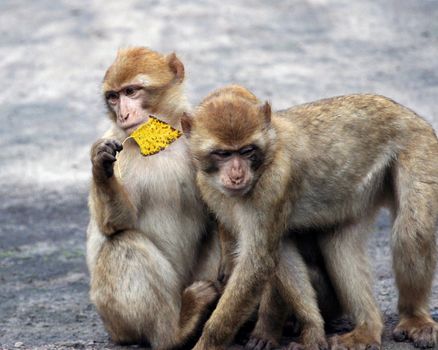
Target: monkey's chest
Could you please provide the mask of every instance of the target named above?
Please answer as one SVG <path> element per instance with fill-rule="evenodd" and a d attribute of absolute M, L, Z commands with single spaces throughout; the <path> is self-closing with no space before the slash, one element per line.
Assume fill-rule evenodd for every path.
<path fill-rule="evenodd" d="M 170 208 L 181 205 L 185 201 L 190 200 L 190 192 L 194 192 L 194 175 L 193 171 L 189 166 L 188 161 L 182 157 L 174 157 L 157 154 L 153 156 L 147 157 L 137 155 L 135 158 L 131 157 L 123 163 L 121 174 L 121 181 L 134 205 L 139 209 L 143 207 L 159 207 Z"/>
<path fill-rule="evenodd" d="M 135 158 L 129 158 L 129 164 L 123 164 L 122 181 L 125 189 L 134 206 L 136 207 L 138 215 L 137 229 L 143 233 L 150 240 L 166 255 L 182 266 L 190 266 L 194 256 L 193 252 L 197 245 L 204 230 L 206 219 L 204 207 L 199 197 L 195 183 L 194 171 L 190 165 L 189 158 L 176 153 L 168 155 L 159 153 L 156 155 L 148 157 L 139 156 Z"/>
<path fill-rule="evenodd" d="M 204 211 L 195 182 L 195 172 L 190 161 L 185 143 L 178 141 L 167 149 L 155 155 L 146 157 L 140 155 L 137 149 L 129 149 L 125 158 L 121 158 L 122 182 L 132 202 L 137 210 L 141 227 L 154 233 L 158 229 L 157 235 L 167 234 L 163 230 L 173 231 L 175 225 L 181 230 L 181 223 L 188 224 L 187 228 L 193 228 L 195 221 L 199 222 L 200 217 Z"/>

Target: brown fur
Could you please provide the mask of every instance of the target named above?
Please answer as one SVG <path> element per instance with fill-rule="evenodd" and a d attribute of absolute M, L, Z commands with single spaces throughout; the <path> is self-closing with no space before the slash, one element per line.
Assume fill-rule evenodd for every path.
<path fill-rule="evenodd" d="M 173 58 L 174 54 L 168 57 L 144 47 L 133 47 L 119 50 L 115 61 L 107 71 L 104 77 L 103 87 L 104 91 L 112 90 L 116 90 L 122 86 L 132 81 L 140 74 L 149 76 L 152 82 L 147 86 L 151 88 L 164 86 L 171 82 L 174 77 L 173 69 L 169 65 L 169 58 Z"/>
<path fill-rule="evenodd" d="M 229 278 L 234 268 L 235 262 L 235 256 L 234 252 L 236 248 L 236 241 L 232 234 L 225 229 L 221 224 L 219 224 L 218 231 L 221 250 L 221 260 L 220 265 L 219 280 L 225 285 Z"/>
<path fill-rule="evenodd" d="M 293 260 L 281 258 L 281 237 L 290 230 L 306 232 L 310 227 L 325 233 L 319 236 L 318 240 L 329 275 L 344 310 L 353 316 L 357 326 L 352 332 L 337 338 L 337 342 L 348 347 L 362 347 L 379 348 L 383 324 L 372 293 L 370 270 L 365 250 L 369 226 L 380 206 L 388 206 L 394 212 L 393 240 L 394 268 L 400 293 L 399 306 L 401 321 L 395 332 L 416 344 L 436 344 L 438 327 L 429 316 L 427 306 L 436 260 L 435 230 L 438 217 L 438 141 L 432 128 L 412 111 L 384 97 L 373 95 L 354 95 L 337 97 L 299 106 L 274 114 L 270 123 L 259 106 L 227 90 L 201 104 L 193 119 L 187 121 L 192 149 L 198 170 L 197 181 L 204 199 L 226 228 L 237 238 L 239 254 L 234 269 L 217 308 L 206 325 L 196 349 L 220 349 L 232 340 L 236 330 L 252 310 L 270 276 L 276 276 L 278 290 L 286 301 L 305 318 L 318 311 L 308 275 L 297 253 Z M 220 170 L 205 172 L 202 164 L 207 162 L 214 150 L 239 149 L 249 144 L 257 145 L 264 152 L 264 163 L 254 174 L 250 190 L 241 196 L 227 196 L 223 189 Z M 305 342 L 317 327 L 303 330 L 301 339 Z M 291 276 L 291 265 L 279 274 L 287 262 L 297 269 Z M 297 295 L 294 286 L 303 288 Z"/>
<path fill-rule="evenodd" d="M 145 157 L 141 155 L 136 144 L 130 140 L 121 145 L 127 134 L 117 123 L 116 118 L 120 119 L 114 110 L 108 109 L 114 125 L 102 138 L 93 145 L 91 153 L 93 174 L 89 202 L 91 220 L 87 232 L 87 260 L 91 277 L 90 295 L 112 339 L 118 343 L 150 343 L 154 349 L 168 349 L 185 344 L 197 330 L 211 304 L 215 302 L 218 292 L 212 282 L 193 282 L 202 279 L 217 280 L 220 249 L 217 240 L 211 233 L 212 225 L 195 185 L 195 175 L 185 138 L 180 138 L 167 148 L 156 155 Z M 189 109 L 182 90 L 183 66 L 174 54 L 164 56 L 145 48 L 132 48 L 121 51 L 105 75 L 104 90 L 122 91 L 123 84 L 144 83 L 144 92 L 139 90 L 136 108 L 144 108 L 139 118 L 152 114 L 180 129 L 180 115 Z M 116 153 L 120 174 L 113 169 Z M 150 92 L 158 86 L 162 87 L 158 95 Z M 143 82 L 144 74 L 149 84 Z"/>
<path fill-rule="evenodd" d="M 227 94 L 235 97 L 239 97 L 251 103 L 258 103 L 260 102 L 256 96 L 244 87 L 237 85 L 229 85 L 218 89 L 212 92 L 206 97 L 202 100 L 202 106 L 205 106 L 209 102 Z"/>
<path fill-rule="evenodd" d="M 212 134 L 221 143 L 230 144 L 237 148 L 242 144 L 246 144 L 247 138 L 254 134 L 254 132 L 262 127 L 263 121 L 257 117 L 260 111 L 256 110 L 249 110 L 253 117 L 248 119 L 244 118 L 244 114 L 248 112 L 247 108 L 241 105 L 237 108 L 233 105 L 231 97 L 228 101 L 218 101 L 213 99 L 203 104 L 200 108 L 200 116 L 207 115 L 202 113 L 203 110 L 219 110 L 221 113 L 220 117 L 215 115 L 209 115 L 210 119 L 209 127 Z M 231 128 L 223 128 L 224 119 L 225 121 L 230 124 Z M 242 99 L 242 103 L 250 103 L 245 100 L 247 99 Z"/>

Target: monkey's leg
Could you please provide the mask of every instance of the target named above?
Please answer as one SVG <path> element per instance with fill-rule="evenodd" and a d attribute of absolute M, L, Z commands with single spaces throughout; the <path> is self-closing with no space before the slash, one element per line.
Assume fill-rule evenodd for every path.
<path fill-rule="evenodd" d="M 219 274 L 219 281 L 224 285 L 226 284 L 234 268 L 235 263 L 234 260 L 234 252 L 236 241 L 234 237 L 227 231 L 223 225 L 219 223 L 218 226 L 218 231 L 220 243 L 221 251 L 220 265 Z"/>
<path fill-rule="evenodd" d="M 343 310 L 354 318 L 356 325 L 354 330 L 343 335 L 331 337 L 330 342 L 333 349 L 337 349 L 338 345 L 341 349 L 361 349 L 374 350 L 380 348 L 383 323 L 373 295 L 370 270 L 366 250 L 367 232 L 369 225 L 365 223 L 345 226 L 334 232 L 321 235 L 320 242 L 321 250 L 325 260 L 328 272 Z"/>
<path fill-rule="evenodd" d="M 415 166 L 397 169 L 396 180 L 396 202 L 395 219 L 392 236 L 393 252 L 393 263 L 399 294 L 398 306 L 400 315 L 400 321 L 393 333 L 394 339 L 398 341 L 410 340 L 416 347 L 425 348 L 437 347 L 438 343 L 438 325 L 431 317 L 428 310 L 428 301 L 431 289 L 437 258 L 435 235 L 438 216 L 438 174 L 433 175 L 423 181 L 418 181 L 418 176 L 423 170 L 427 175 L 427 169 L 421 169 L 428 162 L 426 160 Z M 435 157 L 432 162 L 438 161 Z M 432 166 L 437 169 L 436 165 Z"/>
<path fill-rule="evenodd" d="M 306 265 L 301 255 L 292 241 L 284 240 L 282 246 L 280 260 L 275 277 L 275 284 L 292 313 L 295 315 L 301 326 L 300 344 L 291 343 L 287 349 L 299 349 L 312 350 L 327 349 L 328 347 L 325 335 L 323 318 L 318 307 L 316 293 L 311 283 Z"/>
<path fill-rule="evenodd" d="M 340 317 L 342 313 L 340 304 L 327 271 L 326 265 L 321 252 L 318 242 L 319 236 L 325 233 L 318 230 L 311 230 L 305 234 L 294 235 L 294 241 L 305 264 L 308 272 L 311 283 L 316 293 L 318 302 L 318 306 L 325 323 L 329 322 Z"/>
<path fill-rule="evenodd" d="M 246 350 L 269 350 L 279 345 L 279 341 L 282 334 L 284 324 L 287 314 L 288 308 L 282 297 L 270 281 L 266 285 L 262 295 L 258 312 L 258 317 L 256 325 L 252 332 L 249 340 L 245 347 Z"/>
<path fill-rule="evenodd" d="M 202 240 L 201 245 L 198 249 L 197 261 L 194 267 L 192 280 L 197 281 L 218 281 L 220 274 L 221 255 L 221 251 L 219 239 L 218 234 L 215 230 L 211 230 Z M 216 287 L 220 287 L 218 282 Z"/>
<path fill-rule="evenodd" d="M 219 298 L 219 293 L 213 282 L 209 281 L 196 281 L 185 289 L 182 295 L 181 302 L 181 307 L 179 315 L 179 326 L 176 341 L 177 346 L 184 345 L 200 328 L 202 322 L 205 321 L 209 311 L 209 307 Z"/>
<path fill-rule="evenodd" d="M 91 277 L 91 297 L 96 306 L 111 337 L 116 343 L 150 343 L 154 349 L 167 349 L 183 344 L 195 330 L 210 304 L 214 302 L 217 297 L 217 293 L 213 285 L 207 282 L 198 282 L 189 287 L 181 294 L 181 288 L 183 283 L 170 262 L 152 242 L 147 239 L 143 233 L 135 231 L 125 231 L 116 235 L 103 245 L 94 270 Z"/>

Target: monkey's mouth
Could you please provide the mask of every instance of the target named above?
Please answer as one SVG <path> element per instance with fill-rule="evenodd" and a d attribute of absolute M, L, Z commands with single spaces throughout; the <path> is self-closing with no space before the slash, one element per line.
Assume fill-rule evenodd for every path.
<path fill-rule="evenodd" d="M 149 120 L 149 116 L 144 118 L 143 118 L 137 122 L 134 123 L 130 125 L 124 126 L 124 131 L 130 135 L 131 134 L 143 124 L 147 122 Z"/>
<path fill-rule="evenodd" d="M 247 184 L 241 184 L 243 185 L 229 186 L 223 186 L 223 188 L 224 194 L 225 194 L 232 197 L 242 196 L 248 193 L 250 189 L 250 186 Z"/>

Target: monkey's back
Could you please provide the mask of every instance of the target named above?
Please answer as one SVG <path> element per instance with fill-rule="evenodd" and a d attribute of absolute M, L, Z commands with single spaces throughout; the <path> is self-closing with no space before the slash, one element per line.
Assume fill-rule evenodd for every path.
<path fill-rule="evenodd" d="M 291 125 L 291 129 L 277 130 L 287 140 L 299 139 L 301 147 L 286 147 L 292 159 L 299 157 L 302 174 L 299 199 L 295 205 L 296 218 L 300 218 L 296 225 L 308 225 L 319 221 L 336 223 L 354 217 L 367 207 L 374 207 L 377 201 L 383 200 L 383 192 L 392 164 L 409 152 L 409 157 L 418 157 L 418 162 L 428 169 L 422 173 L 438 182 L 438 142 L 433 129 L 426 121 L 407 108 L 385 97 L 369 94 L 357 94 L 331 98 L 296 106 L 276 113 L 276 118 Z M 339 213 L 334 217 L 333 212 Z"/>
<path fill-rule="evenodd" d="M 411 133 L 413 127 L 423 133 L 434 134 L 433 128 L 426 121 L 411 110 L 386 97 L 373 94 L 353 94 L 324 99 L 291 107 L 285 110 L 278 111 L 275 115 L 288 120 L 311 136 L 328 135 L 335 132 L 340 136 L 344 138 L 349 136 L 353 138 L 367 137 L 371 140 L 378 140 L 398 137 L 403 138 L 406 132 Z"/>

